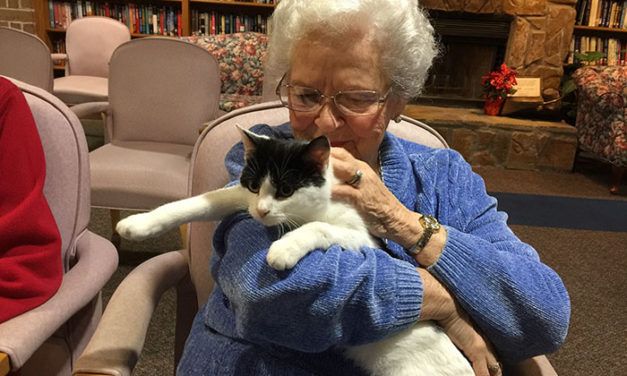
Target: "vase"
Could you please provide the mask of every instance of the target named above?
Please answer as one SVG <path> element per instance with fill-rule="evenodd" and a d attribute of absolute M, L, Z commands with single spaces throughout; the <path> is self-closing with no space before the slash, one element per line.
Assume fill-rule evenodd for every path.
<path fill-rule="evenodd" d="M 497 97 L 495 98 L 488 98 L 485 100 L 484 107 L 484 113 L 488 115 L 495 116 L 496 116 L 500 115 L 505 99 L 501 97 Z"/>

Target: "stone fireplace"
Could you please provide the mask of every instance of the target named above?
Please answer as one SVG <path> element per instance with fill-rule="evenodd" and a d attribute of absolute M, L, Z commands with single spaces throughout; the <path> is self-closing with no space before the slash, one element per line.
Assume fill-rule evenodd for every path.
<path fill-rule="evenodd" d="M 563 73 L 562 64 L 568 53 L 574 26 L 576 0 L 418 0 L 429 12 L 436 31 L 446 45 L 446 53 L 454 54 L 435 65 L 426 85 L 424 92 L 432 97 L 407 106 L 405 115 L 429 124 L 442 134 L 450 146 L 460 152 L 471 165 L 513 169 L 570 171 L 573 166 L 577 144 L 575 128 L 563 122 L 501 116 L 487 116 L 475 105 L 482 102 L 477 97 L 477 88 L 467 87 L 464 80 L 480 87 L 481 76 L 502 62 L 516 69 L 520 76 L 541 78 L 542 97 L 546 101 L 558 98 L 560 82 Z M 436 97 L 442 94 L 465 97 L 466 103 L 448 103 Z"/>
<path fill-rule="evenodd" d="M 497 65 L 502 61 L 518 70 L 520 76 L 540 77 L 542 81 L 542 94 L 545 100 L 558 98 L 560 82 L 563 73 L 562 64 L 568 53 L 574 25 L 576 0 L 421 0 L 420 4 L 429 11 L 438 32 L 438 19 L 444 15 L 445 23 L 450 24 L 450 18 L 459 19 L 460 17 L 447 17 L 446 14 L 461 15 L 467 20 L 464 27 L 472 27 L 474 21 L 477 26 L 477 33 L 481 34 L 486 24 L 497 21 L 501 22 L 488 36 L 503 37 L 502 33 L 495 32 L 502 29 L 502 22 L 509 22 L 509 32 L 505 38 L 502 56 L 495 56 Z M 495 43 L 491 48 L 484 47 L 483 55 L 499 54 L 499 44 Z M 483 72 L 477 74 L 487 63 L 483 61 L 481 66 L 471 73 L 478 76 L 465 78 L 479 82 Z M 470 53 L 470 59 L 481 54 L 481 45 L 486 46 L 486 38 L 476 44 L 476 53 Z M 439 87 L 446 78 L 435 77 L 429 84 Z M 468 39 L 477 39 L 477 35 L 467 31 L 466 35 Z M 456 59 L 459 65 L 465 65 L 462 60 Z M 461 34 L 454 38 L 464 38 Z"/>

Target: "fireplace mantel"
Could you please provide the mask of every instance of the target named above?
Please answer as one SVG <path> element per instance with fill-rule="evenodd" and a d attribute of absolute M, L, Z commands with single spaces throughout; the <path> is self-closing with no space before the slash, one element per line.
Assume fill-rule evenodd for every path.
<path fill-rule="evenodd" d="M 542 93 L 545 100 L 558 99 L 560 82 L 563 72 L 562 64 L 568 54 L 574 26 L 576 13 L 575 8 L 576 0 L 420 0 L 420 4 L 426 9 L 450 12 L 459 12 L 479 14 L 505 14 L 513 17 L 507 43 L 505 58 L 505 63 L 517 69 L 521 76 L 540 77 L 542 81 Z"/>

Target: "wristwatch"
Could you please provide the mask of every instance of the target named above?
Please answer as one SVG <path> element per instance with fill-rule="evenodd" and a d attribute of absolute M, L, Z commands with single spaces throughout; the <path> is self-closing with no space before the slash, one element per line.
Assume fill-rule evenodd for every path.
<path fill-rule="evenodd" d="M 420 215 L 419 222 L 423 229 L 423 233 L 416 243 L 413 247 L 409 249 L 409 253 L 415 256 L 419 254 L 427 244 L 433 234 L 440 230 L 441 226 L 435 217 L 428 215 Z"/>

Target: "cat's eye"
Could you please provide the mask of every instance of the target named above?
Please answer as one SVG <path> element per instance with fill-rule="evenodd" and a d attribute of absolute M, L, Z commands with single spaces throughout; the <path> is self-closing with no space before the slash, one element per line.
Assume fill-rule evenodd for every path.
<path fill-rule="evenodd" d="M 260 188 L 260 184 L 257 182 L 253 181 L 248 184 L 248 189 L 253 193 L 258 193 Z"/>
<path fill-rule="evenodd" d="M 286 198 L 292 195 L 294 191 L 294 190 L 292 187 L 284 185 L 280 186 L 277 192 L 277 198 Z"/>

